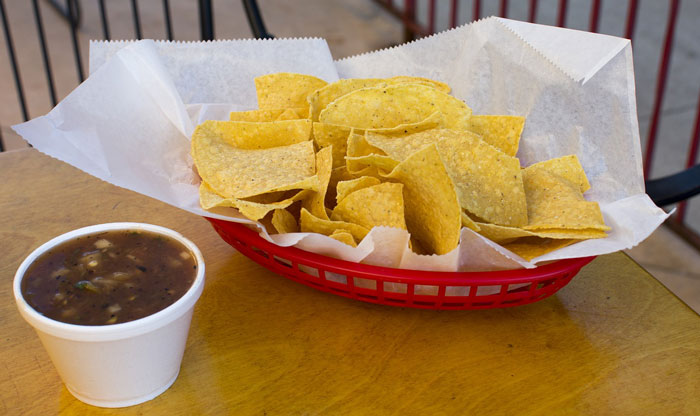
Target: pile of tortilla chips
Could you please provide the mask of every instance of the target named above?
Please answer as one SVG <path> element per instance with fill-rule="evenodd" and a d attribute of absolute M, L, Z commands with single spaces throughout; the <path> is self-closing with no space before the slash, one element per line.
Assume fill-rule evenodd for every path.
<path fill-rule="evenodd" d="M 506 115 L 474 115 L 464 102 L 450 95 L 450 86 L 430 79 L 405 76 L 381 79 L 344 79 L 330 84 L 312 76 L 289 73 L 276 73 L 255 78 L 259 109 L 230 113 L 230 121 L 206 121 L 197 127 L 192 138 L 192 155 L 201 178 L 200 197 L 202 208 L 233 207 L 249 219 L 264 223 L 270 232 L 316 232 L 355 247 L 375 225 L 406 229 L 411 235 L 411 249 L 418 254 L 445 254 L 458 247 L 461 227 L 469 228 L 528 260 L 581 240 L 606 237 L 606 226 L 597 203 L 585 200 L 583 193 L 591 187 L 575 154 L 521 168 L 516 155 L 525 118 Z"/>

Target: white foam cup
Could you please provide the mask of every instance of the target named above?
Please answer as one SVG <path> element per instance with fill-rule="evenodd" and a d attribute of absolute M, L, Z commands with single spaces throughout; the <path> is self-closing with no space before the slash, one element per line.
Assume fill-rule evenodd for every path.
<path fill-rule="evenodd" d="M 123 222 L 102 224 L 81 228 L 56 237 L 33 251 L 19 266 L 14 279 L 14 296 L 21 315 L 34 328 L 68 390 L 78 399 L 89 404 L 102 407 L 125 407 L 151 400 L 165 391 L 173 384 L 179 373 L 194 306 L 201 294 L 204 286 L 205 265 L 200 251 L 193 243 L 175 231 L 162 227 L 148 224 Z M 184 295 L 174 303 L 162 310 L 146 317 L 128 322 L 110 325 L 96 326 L 74 325 L 53 320 L 37 312 L 24 299 L 21 292 L 21 281 L 30 265 L 47 250 L 77 237 L 112 230 L 141 230 L 166 236 L 178 241 L 188 248 L 195 257 L 197 266 L 197 275 L 192 285 Z"/>

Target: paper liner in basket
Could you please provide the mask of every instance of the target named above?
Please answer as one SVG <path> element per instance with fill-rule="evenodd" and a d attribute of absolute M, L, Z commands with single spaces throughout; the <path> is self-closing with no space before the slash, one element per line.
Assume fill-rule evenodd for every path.
<path fill-rule="evenodd" d="M 356 249 L 319 234 L 262 235 L 280 245 L 289 245 L 347 260 L 392 267 L 448 271 L 498 270 L 532 266 L 540 261 L 605 254 L 634 246 L 644 239 L 668 217 L 644 193 L 630 42 L 617 38 L 496 18 L 489 18 L 401 46 L 334 62 L 326 43 L 320 39 L 243 40 L 208 42 L 91 42 L 90 77 L 46 115 L 12 127 L 35 148 L 113 184 L 139 192 L 199 215 L 249 223 L 231 210 L 204 211 L 198 206 L 198 181 L 189 152 L 189 139 L 196 124 L 208 119 L 226 119 L 229 111 L 257 109 L 253 77 L 274 72 L 303 72 L 331 82 L 339 78 L 408 75 L 428 77 L 450 84 L 453 95 L 466 101 L 476 114 L 513 114 L 527 117 L 518 155 L 523 165 L 569 154 L 577 154 L 593 186 L 586 197 L 599 202 L 606 222 L 612 229 L 608 238 L 581 242 L 527 262 L 469 230 L 462 229 L 460 247 L 443 256 L 419 256 L 410 251 L 405 231 L 375 227 Z"/>

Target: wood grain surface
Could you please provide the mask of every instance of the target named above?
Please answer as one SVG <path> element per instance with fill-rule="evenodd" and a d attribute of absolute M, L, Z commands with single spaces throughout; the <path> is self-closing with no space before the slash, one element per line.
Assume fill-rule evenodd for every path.
<path fill-rule="evenodd" d="M 0 360 L 0 414 L 45 415 L 51 414 L 286 415 L 662 415 L 700 415 L 700 318 L 622 252 L 598 257 L 557 294 L 534 304 L 513 308 L 477 311 L 429 311 L 374 305 L 323 293 L 270 273 L 227 246 L 204 219 L 130 191 L 115 187 L 31 149 L 0 153 Z M 124 409 L 101 409 L 83 404 L 66 391 L 33 329 L 18 315 L 12 294 L 12 280 L 17 266 L 30 251 L 54 236 L 82 226 L 113 221 L 141 221 L 177 229 L 200 247 L 206 261 L 207 279 L 203 295 L 197 305 L 179 378 L 168 391 L 150 402 Z"/>

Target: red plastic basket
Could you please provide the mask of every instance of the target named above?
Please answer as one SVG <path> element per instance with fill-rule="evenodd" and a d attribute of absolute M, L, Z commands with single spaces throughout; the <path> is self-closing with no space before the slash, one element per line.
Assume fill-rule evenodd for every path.
<path fill-rule="evenodd" d="M 538 301 L 552 295 L 568 283 L 582 267 L 592 261 L 594 257 L 560 260 L 531 269 L 485 272 L 435 272 L 389 268 L 344 261 L 313 253 L 292 247 L 281 247 L 262 238 L 256 232 L 241 224 L 226 221 L 207 218 L 221 237 L 240 252 L 268 269 L 290 279 L 322 291 L 362 301 L 386 305 L 428 309 L 458 310 L 498 308 L 522 305 Z"/>

